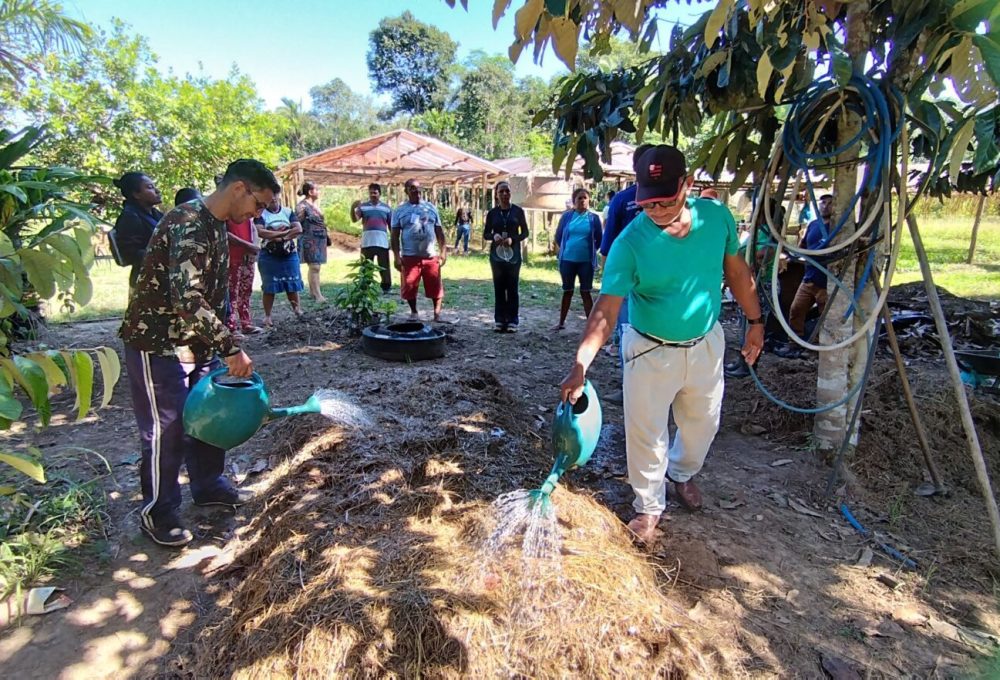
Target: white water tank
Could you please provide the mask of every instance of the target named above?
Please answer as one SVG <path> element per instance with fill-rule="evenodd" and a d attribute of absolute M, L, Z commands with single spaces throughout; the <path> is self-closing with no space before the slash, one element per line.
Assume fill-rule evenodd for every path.
<path fill-rule="evenodd" d="M 526 209 L 531 209 L 551 211 L 561 211 L 566 210 L 566 203 L 570 200 L 574 186 L 572 182 L 558 177 L 541 175 L 535 176 L 513 176 L 508 179 L 511 186 L 512 202 Z"/>

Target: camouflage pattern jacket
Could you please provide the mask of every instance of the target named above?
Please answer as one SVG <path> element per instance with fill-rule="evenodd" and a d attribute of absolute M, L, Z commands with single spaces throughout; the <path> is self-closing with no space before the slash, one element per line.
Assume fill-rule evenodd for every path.
<path fill-rule="evenodd" d="M 178 356 L 183 361 L 208 361 L 217 353 L 227 357 L 240 351 L 224 322 L 226 293 L 228 286 L 229 252 L 226 223 L 214 217 L 200 199 L 177 206 L 163 217 L 149 243 L 119 334 L 127 345 L 140 350 L 167 356 Z"/>

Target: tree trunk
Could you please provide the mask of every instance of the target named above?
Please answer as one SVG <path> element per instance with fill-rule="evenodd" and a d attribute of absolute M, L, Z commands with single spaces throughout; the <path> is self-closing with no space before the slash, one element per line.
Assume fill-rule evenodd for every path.
<path fill-rule="evenodd" d="M 843 398 L 850 388 L 852 380 L 860 380 L 867 351 L 848 347 L 819 353 L 816 396 L 818 405 L 832 403 Z M 815 416 L 813 432 L 818 453 L 829 459 L 839 448 L 846 434 L 848 423 L 848 405 L 845 404 Z M 856 144 L 839 156 L 834 176 L 834 216 L 839 217 L 848 212 L 857 187 L 858 177 L 857 167 L 858 149 Z M 870 32 L 867 16 L 870 8 L 869 0 L 860 0 L 848 4 L 846 50 L 854 61 L 856 71 L 862 71 Z M 835 344 L 849 337 L 853 331 L 852 319 L 844 319 L 854 295 L 843 289 L 833 298 L 819 336 L 819 345 Z M 855 137 L 860 129 L 861 118 L 849 110 L 837 120 L 839 145 Z M 845 259 L 841 279 L 852 291 L 855 278 L 855 258 Z M 852 235 L 856 227 L 855 217 L 851 213 L 834 242 L 840 242 Z M 832 292 L 835 286 L 832 280 L 827 281 L 828 294 Z M 847 452 L 848 459 L 853 450 L 853 441 Z M 852 440 L 856 439 L 856 433 L 852 433 Z M 852 363 L 857 369 L 852 371 Z"/>
<path fill-rule="evenodd" d="M 974 256 L 979 228 L 984 210 L 986 199 L 986 194 L 980 195 L 972 231 L 970 244 L 966 262 L 968 264 L 973 264 Z"/>

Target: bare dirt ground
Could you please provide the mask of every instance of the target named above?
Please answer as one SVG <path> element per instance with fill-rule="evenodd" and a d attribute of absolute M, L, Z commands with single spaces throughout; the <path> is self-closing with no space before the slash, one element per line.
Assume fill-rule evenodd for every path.
<path fill-rule="evenodd" d="M 829 469 L 808 448 L 808 420 L 776 410 L 746 381 L 728 381 L 723 427 L 700 479 L 707 507 L 695 515 L 672 505 L 661 526 L 665 536 L 647 552 L 664 575 L 663 589 L 690 614 L 692 634 L 714 639 L 733 664 L 731 676 L 762 678 L 959 677 L 984 656 L 995 653 L 1000 628 L 995 591 L 997 572 L 984 510 L 939 360 L 912 361 L 917 388 L 952 494 L 946 498 L 915 496 L 911 490 L 924 480 L 915 453 L 912 429 L 901 410 L 894 369 L 880 358 L 864 415 L 862 442 L 852 467 L 854 478 L 829 499 L 822 496 Z M 111 461 L 115 479 L 108 483 L 110 526 L 108 548 L 66 587 L 74 606 L 0 632 L 0 665 L 10 678 L 98 678 L 199 677 L 193 669 L 204 648 L 203 623 L 233 614 L 219 605 L 252 571 L 224 572 L 228 543 L 253 515 L 269 513 L 267 497 L 240 511 L 194 509 L 186 502 L 184 512 L 197 540 L 183 552 L 162 550 L 140 537 L 135 511 L 138 489 L 135 428 L 124 378 L 109 409 L 82 423 L 57 426 L 43 433 L 43 444 L 65 443 L 95 449 Z M 550 333 L 551 313 L 528 309 L 519 335 L 493 334 L 490 311 L 451 313 L 447 358 L 416 365 L 391 364 L 365 356 L 334 312 L 313 312 L 303 323 L 287 317 L 279 303 L 276 330 L 245 343 L 278 406 L 302 402 L 316 388 L 334 386 L 359 402 L 382 424 L 413 428 L 414 436 L 431 437 L 439 423 L 410 416 L 391 419 L 400 388 L 429 380 L 455 385 L 442 407 L 457 415 L 481 413 L 480 394 L 462 385 L 463 376 L 486 371 L 513 397 L 507 415 L 524 425 L 505 433 L 508 448 L 545 452 L 556 386 L 568 368 L 583 321 L 575 315 L 563 333 Z M 605 401 L 605 435 L 592 463 L 564 480 L 576 492 L 590 494 L 627 521 L 632 497 L 626 480 L 621 407 Z M 266 489 L 292 451 L 285 426 L 274 423 L 230 455 L 231 473 L 242 485 Z M 816 380 L 810 361 L 768 360 L 761 373 L 783 396 L 807 402 Z M 118 345 L 115 322 L 73 324 L 52 329 L 50 346 Z M 983 447 L 995 480 L 1000 476 L 1000 408 L 989 397 L 974 398 Z M 917 561 L 916 571 L 904 570 L 851 528 L 837 510 L 846 501 L 861 523 Z M 602 354 L 590 375 L 600 393 L 608 395 L 621 387 L 615 360 Z M 477 442 L 501 423 L 481 423 L 458 436 Z"/>

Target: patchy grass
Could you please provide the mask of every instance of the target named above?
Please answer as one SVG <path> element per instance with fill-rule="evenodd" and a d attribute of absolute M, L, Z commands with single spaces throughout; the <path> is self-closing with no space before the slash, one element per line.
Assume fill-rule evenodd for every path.
<path fill-rule="evenodd" d="M 47 582 L 56 574 L 64 570 L 72 573 L 82 565 L 71 552 L 103 532 L 106 498 L 97 479 L 83 483 L 64 478 L 54 478 L 44 485 L 31 484 L 11 495 L 0 499 L 0 601 L 10 595 Z M 4 479 L 5 483 L 19 481 L 15 479 Z"/>
<path fill-rule="evenodd" d="M 974 264 L 965 265 L 972 219 L 922 218 L 920 222 L 922 236 L 931 261 L 936 284 L 961 297 L 1000 299 L 1000 218 L 985 219 L 980 227 Z M 485 254 L 473 251 L 469 256 L 450 256 L 444 270 L 445 308 L 466 310 L 492 307 L 494 297 L 490 264 Z M 127 303 L 128 285 L 127 279 L 128 269 L 119 267 L 109 261 L 100 261 L 91 271 L 94 287 L 93 300 L 86 306 L 72 311 L 53 309 L 47 316 L 56 323 L 68 321 L 121 316 Z M 521 269 L 521 304 L 525 307 L 556 308 L 560 295 L 560 280 L 555 258 L 547 255 L 535 255 Z M 333 258 L 321 271 L 324 295 L 329 298 L 346 284 L 350 258 Z M 902 244 L 894 285 L 920 280 L 919 266 L 907 231 Z M 258 309 L 260 296 L 258 278 L 254 300 Z M 393 270 L 393 283 L 398 291 L 399 272 Z M 311 306 L 306 297 L 306 309 Z"/>
<path fill-rule="evenodd" d="M 468 310 L 492 307 L 494 298 L 491 270 L 487 255 L 474 252 L 467 256 L 450 256 L 444 268 L 445 308 Z M 72 321 L 120 317 L 126 308 L 128 291 L 128 268 L 117 267 L 113 262 L 101 261 L 91 271 L 94 289 L 93 298 L 87 306 L 73 310 L 50 309 L 47 314 L 50 320 L 56 323 Z M 553 307 L 558 304 L 561 288 L 555 257 L 535 256 L 521 269 L 521 304 L 525 307 Z M 352 258 L 332 258 L 321 270 L 321 279 L 324 296 L 330 298 L 346 286 Z M 260 308 L 260 281 L 258 276 L 253 299 L 256 309 Z M 392 270 L 394 290 L 398 291 L 400 272 Z M 302 297 L 306 309 L 313 307 L 306 294 Z M 280 299 L 275 304 L 280 306 L 288 303 Z M 302 272 L 304 282 L 307 273 L 304 266 Z"/>
<path fill-rule="evenodd" d="M 944 219 L 940 218 L 923 218 L 918 221 L 924 246 L 927 251 L 936 284 L 961 297 L 1000 299 L 1000 218 L 985 218 L 980 225 L 973 265 L 966 264 L 973 220 L 969 218 Z M 893 283 L 898 284 L 921 280 L 920 269 L 908 230 L 905 231 Z"/>

